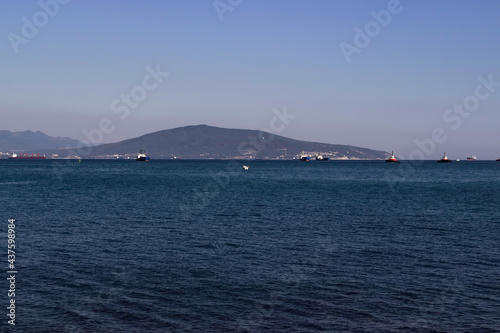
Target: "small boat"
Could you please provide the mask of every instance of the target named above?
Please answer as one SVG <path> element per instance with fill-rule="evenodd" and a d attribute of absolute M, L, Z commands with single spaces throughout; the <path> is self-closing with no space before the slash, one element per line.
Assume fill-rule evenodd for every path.
<path fill-rule="evenodd" d="M 441 163 L 450 163 L 453 161 L 447 158 L 446 153 L 444 153 L 443 158 L 440 160 L 436 162 Z"/>
<path fill-rule="evenodd" d="M 466 160 L 469 161 L 476 161 L 477 159 L 477 157 L 473 155 L 470 155 L 469 157 L 468 155 Z"/>
<path fill-rule="evenodd" d="M 136 160 L 137 161 L 150 161 L 150 157 L 149 157 L 144 153 L 143 152 L 141 148 L 139 155 L 138 153 Z"/>
<path fill-rule="evenodd" d="M 392 150 L 391 156 L 387 159 L 384 161 L 387 163 L 400 163 L 400 161 L 396 159 L 396 156 L 395 158 L 394 154 Z"/>
<path fill-rule="evenodd" d="M 249 170 L 249 166 L 247 165 L 243 165 L 243 170 Z"/>
<path fill-rule="evenodd" d="M 329 161 L 329 158 L 325 157 L 321 156 L 323 155 L 318 155 L 316 158 L 317 161 Z"/>
<path fill-rule="evenodd" d="M 302 156 L 300 159 L 300 161 L 309 161 L 310 160 L 308 156 Z"/>

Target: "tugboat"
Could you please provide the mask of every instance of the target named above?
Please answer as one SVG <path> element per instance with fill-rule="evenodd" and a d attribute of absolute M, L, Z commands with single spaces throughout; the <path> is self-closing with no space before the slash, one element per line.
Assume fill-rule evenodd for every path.
<path fill-rule="evenodd" d="M 477 157 L 473 155 L 471 155 L 467 157 L 467 161 L 476 161 L 477 159 Z"/>
<path fill-rule="evenodd" d="M 396 156 L 395 158 L 394 154 L 392 150 L 391 156 L 387 159 L 384 161 L 387 163 L 400 163 L 400 161 L 396 159 Z"/>
<path fill-rule="evenodd" d="M 450 161 L 446 155 L 446 153 L 444 153 L 443 158 L 440 160 L 436 162 L 441 163 L 451 163 L 452 161 L 451 159 Z"/>
<path fill-rule="evenodd" d="M 143 152 L 141 148 L 139 155 L 138 153 L 136 160 L 137 161 L 150 161 L 150 157 L 149 157 L 144 153 Z"/>
<path fill-rule="evenodd" d="M 316 157 L 316 161 L 329 161 L 329 158 L 325 157 L 321 156 L 323 155 L 319 155 Z"/>

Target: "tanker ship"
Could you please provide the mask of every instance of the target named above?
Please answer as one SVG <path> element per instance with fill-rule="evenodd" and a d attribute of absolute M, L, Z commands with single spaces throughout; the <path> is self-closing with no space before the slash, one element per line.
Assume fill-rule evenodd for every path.
<path fill-rule="evenodd" d="M 23 154 L 18 155 L 14 153 L 8 158 L 11 159 L 21 159 L 26 160 L 37 159 L 46 159 L 46 157 L 45 155 L 41 156 L 38 154 L 35 155 L 33 154 L 30 155 L 26 154 L 23 155 Z"/>

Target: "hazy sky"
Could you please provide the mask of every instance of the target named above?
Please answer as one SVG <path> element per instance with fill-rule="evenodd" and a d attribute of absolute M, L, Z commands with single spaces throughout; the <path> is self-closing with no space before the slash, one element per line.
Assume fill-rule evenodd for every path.
<path fill-rule="evenodd" d="M 40 130 L 50 135 L 85 139 L 83 133 L 104 126 L 103 141 L 113 142 L 159 130 L 195 124 L 254 129 L 268 128 L 275 108 L 297 115 L 280 134 L 297 139 L 354 145 L 394 152 L 403 157 L 422 155 L 426 158 L 438 158 L 445 149 L 450 158 L 464 158 L 470 153 L 486 159 L 500 158 L 500 19 L 500 1 L 472 1 L 403 0 L 399 1 L 269 0 L 151 0 L 145 1 L 59 0 L 25 1 L 2 1 L 0 16 L 0 128 L 13 131 Z M 414 140 L 426 143 L 420 148 Z"/>

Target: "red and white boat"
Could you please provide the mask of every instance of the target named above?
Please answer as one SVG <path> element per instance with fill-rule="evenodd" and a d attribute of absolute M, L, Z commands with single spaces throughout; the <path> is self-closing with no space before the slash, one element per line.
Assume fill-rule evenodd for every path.
<path fill-rule="evenodd" d="M 394 154 L 392 150 L 391 156 L 387 159 L 384 161 L 387 163 L 400 163 L 400 161 L 396 159 L 395 155 Z"/>
<path fill-rule="evenodd" d="M 447 158 L 446 153 L 444 153 L 443 158 L 440 160 L 436 162 L 441 163 L 450 163 L 453 161 Z"/>

